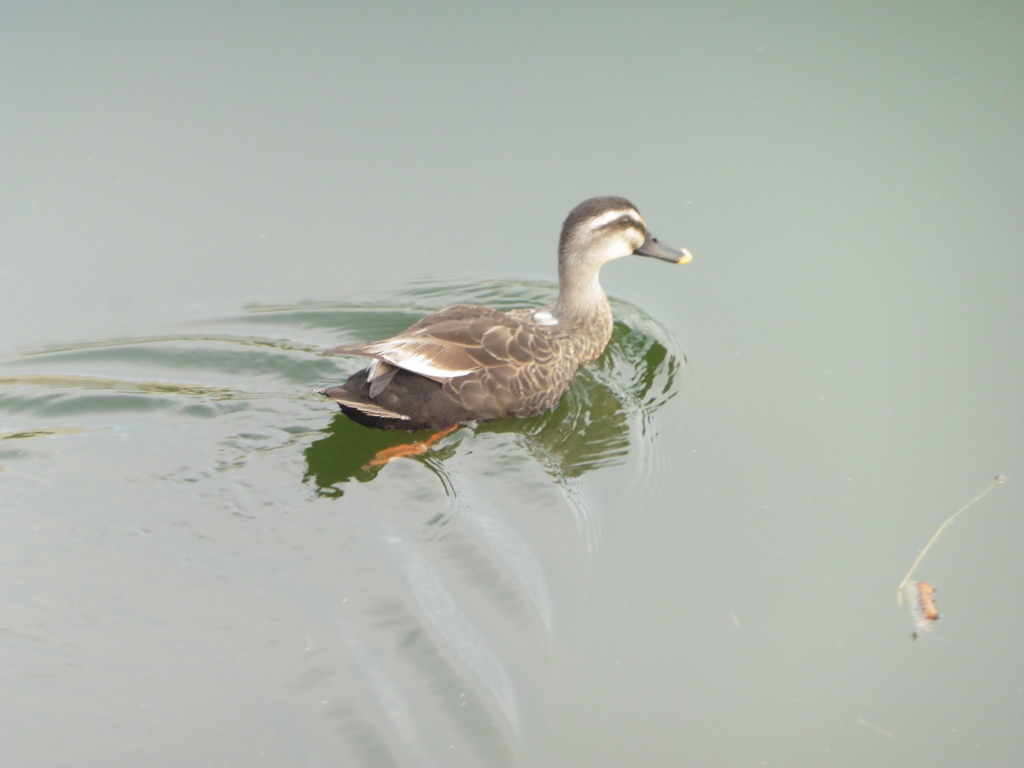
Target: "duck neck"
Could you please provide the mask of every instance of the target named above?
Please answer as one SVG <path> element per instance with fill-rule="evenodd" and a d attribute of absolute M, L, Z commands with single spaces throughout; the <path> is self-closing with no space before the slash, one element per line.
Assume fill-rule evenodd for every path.
<path fill-rule="evenodd" d="M 599 265 L 573 263 L 571 270 L 563 260 L 559 263 L 559 296 L 552 308 L 552 313 L 562 322 L 587 323 L 611 326 L 612 315 L 609 301 L 599 282 Z"/>

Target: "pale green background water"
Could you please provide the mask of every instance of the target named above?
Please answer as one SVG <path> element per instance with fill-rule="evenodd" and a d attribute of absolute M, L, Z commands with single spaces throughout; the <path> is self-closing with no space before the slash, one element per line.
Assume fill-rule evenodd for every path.
<path fill-rule="evenodd" d="M 4 3 L 0 8 L 0 555 L 0 762 L 6 765 L 438 766 L 1020 765 L 1024 759 L 1022 383 L 1024 379 L 1024 5 L 1005 3 L 678 3 L 489 5 Z M 500 304 L 549 298 L 558 226 L 572 205 L 596 193 L 631 197 L 660 238 L 695 252 L 687 267 L 624 259 L 602 273 L 623 324 L 607 360 L 584 377 L 569 408 L 539 423 L 460 431 L 432 456 L 360 474 L 356 454 L 374 442 L 309 390 L 342 379 L 356 363 L 316 356 L 331 344 L 393 332 L 428 310 L 465 297 Z M 916 643 L 893 591 L 928 535 L 999 472 L 1010 478 L 947 530 L 918 572 L 937 587 L 942 620 Z"/>

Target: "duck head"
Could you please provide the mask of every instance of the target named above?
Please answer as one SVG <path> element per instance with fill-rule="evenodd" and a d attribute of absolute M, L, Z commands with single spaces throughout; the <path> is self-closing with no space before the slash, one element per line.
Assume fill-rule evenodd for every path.
<path fill-rule="evenodd" d="M 621 197 L 595 197 L 580 203 L 570 212 L 563 225 L 559 245 L 559 270 L 570 269 L 575 264 L 597 267 L 614 259 L 630 255 L 647 256 L 679 264 L 688 263 L 693 257 L 687 250 L 666 245 L 651 236 L 641 215 L 633 204 Z"/>

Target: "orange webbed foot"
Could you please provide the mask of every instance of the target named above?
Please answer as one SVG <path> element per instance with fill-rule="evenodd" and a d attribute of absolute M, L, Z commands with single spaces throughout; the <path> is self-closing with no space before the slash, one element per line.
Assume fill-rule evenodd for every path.
<path fill-rule="evenodd" d="M 427 440 L 394 446 L 379 451 L 363 468 L 364 470 L 385 465 L 398 458 L 420 455 L 431 449 L 434 444 L 457 429 L 459 425 L 455 424 L 430 436 Z"/>

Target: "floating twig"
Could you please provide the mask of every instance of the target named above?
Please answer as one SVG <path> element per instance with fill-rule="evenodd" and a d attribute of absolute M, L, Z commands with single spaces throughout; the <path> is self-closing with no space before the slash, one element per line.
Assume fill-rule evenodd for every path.
<path fill-rule="evenodd" d="M 942 524 L 922 550 L 897 588 L 897 603 L 901 606 L 904 589 L 910 580 L 914 572 L 931 547 L 945 529 L 960 515 L 983 497 L 996 486 L 1006 481 L 1006 477 L 998 474 L 989 485 L 963 506 Z"/>

